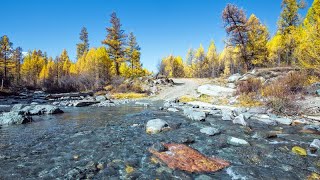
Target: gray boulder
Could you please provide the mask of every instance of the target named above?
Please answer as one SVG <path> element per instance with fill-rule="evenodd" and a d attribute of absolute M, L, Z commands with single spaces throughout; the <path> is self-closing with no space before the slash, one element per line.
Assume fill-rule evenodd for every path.
<path fill-rule="evenodd" d="M 310 145 L 311 149 L 312 148 L 320 149 L 320 140 L 318 139 L 314 139 L 312 143 Z"/>
<path fill-rule="evenodd" d="M 27 114 L 31 115 L 35 115 L 50 114 L 56 114 L 63 113 L 63 111 L 59 108 L 55 106 L 51 105 L 37 105 L 33 107 L 31 107 L 31 108 L 28 112 Z"/>
<path fill-rule="evenodd" d="M 183 112 L 185 116 L 192 120 L 197 121 L 201 121 L 205 120 L 206 116 L 206 113 L 201 111 L 196 111 L 192 109 L 188 108 L 185 108 Z"/>
<path fill-rule="evenodd" d="M 240 115 L 234 118 L 233 123 L 235 124 L 239 124 L 243 126 L 247 126 L 248 125 L 246 121 L 245 122 L 245 118 L 243 114 L 240 114 Z"/>
<path fill-rule="evenodd" d="M 107 98 L 105 96 L 101 95 L 100 96 L 96 96 L 95 99 L 97 101 L 102 102 L 107 100 Z"/>
<path fill-rule="evenodd" d="M 149 134 L 155 134 L 159 133 L 165 129 L 165 128 L 169 128 L 168 123 L 165 121 L 161 119 L 152 119 L 154 120 L 149 120 L 146 125 L 146 132 Z"/>
<path fill-rule="evenodd" d="M 80 100 L 82 101 L 77 101 L 74 103 L 73 104 L 74 107 L 84 107 L 99 103 L 98 101 L 90 100 Z"/>
<path fill-rule="evenodd" d="M 168 108 L 168 111 L 173 112 L 178 112 L 179 110 L 175 108 Z"/>
<path fill-rule="evenodd" d="M 223 109 L 221 110 L 222 114 L 222 120 L 229 121 L 233 120 L 234 117 L 233 112 L 232 110 L 228 109 Z"/>
<path fill-rule="evenodd" d="M 281 124 L 287 125 L 291 125 L 292 121 L 292 119 L 286 118 L 272 118 L 272 119 Z"/>
<path fill-rule="evenodd" d="M 220 133 L 221 132 L 217 129 L 212 127 L 206 127 L 201 129 L 200 128 L 200 132 L 210 136 L 213 136 Z"/>
<path fill-rule="evenodd" d="M 0 115 L 0 125 L 5 125 L 18 124 L 22 124 L 27 123 L 32 121 L 32 118 L 30 117 L 25 116 L 25 115 L 20 113 L 16 111 L 11 111 L 13 112 L 7 112 Z"/>
<path fill-rule="evenodd" d="M 232 75 L 227 79 L 229 83 L 232 83 L 238 81 L 241 77 L 242 76 L 238 73 Z"/>

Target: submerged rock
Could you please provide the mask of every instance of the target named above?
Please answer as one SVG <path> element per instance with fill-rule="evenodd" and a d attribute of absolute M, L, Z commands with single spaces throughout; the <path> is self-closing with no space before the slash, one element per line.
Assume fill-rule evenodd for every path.
<path fill-rule="evenodd" d="M 221 133 L 220 132 L 218 129 L 211 127 L 206 127 L 201 129 L 200 128 L 200 132 L 208 135 L 211 136 Z"/>
<path fill-rule="evenodd" d="M 161 119 L 152 119 L 154 120 L 149 120 L 146 125 L 146 132 L 149 134 L 155 134 L 160 132 L 164 130 L 164 129 L 169 127 L 167 122 Z"/>
<path fill-rule="evenodd" d="M 251 145 L 245 140 L 233 137 L 229 138 L 228 139 L 228 143 L 231 145 L 237 146 L 246 145 Z"/>
<path fill-rule="evenodd" d="M 5 125 L 18 124 L 22 124 L 27 123 L 32 121 L 32 119 L 31 117 L 27 117 L 27 116 L 16 111 L 11 111 L 13 112 L 8 112 L 0 114 L 0 125 Z"/>
<path fill-rule="evenodd" d="M 226 161 L 221 159 L 211 157 L 207 157 L 195 150 L 185 145 L 181 144 L 164 144 L 164 145 L 168 150 L 163 152 L 159 152 L 151 148 L 149 150 L 150 152 L 160 159 L 172 169 L 178 169 L 189 172 L 193 173 L 194 172 L 200 173 L 203 172 L 214 172 L 222 169 L 228 166 L 229 166 L 229 162 Z"/>
<path fill-rule="evenodd" d="M 185 108 L 183 113 L 184 113 L 185 116 L 192 120 L 199 121 L 205 120 L 206 116 L 206 113 L 201 111 L 196 111 L 189 108 Z"/>

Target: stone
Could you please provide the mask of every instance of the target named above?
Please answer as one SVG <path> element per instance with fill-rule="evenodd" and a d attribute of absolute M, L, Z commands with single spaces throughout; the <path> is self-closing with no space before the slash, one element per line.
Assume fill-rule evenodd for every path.
<path fill-rule="evenodd" d="M 199 108 L 205 108 L 209 109 L 214 108 L 214 105 L 209 103 L 198 101 L 190 101 L 192 102 L 188 102 L 186 103 L 194 107 Z"/>
<path fill-rule="evenodd" d="M 233 137 L 230 138 L 228 138 L 228 144 L 236 146 L 249 145 L 251 145 L 245 140 Z"/>
<path fill-rule="evenodd" d="M 165 129 L 165 128 L 169 128 L 168 123 L 165 121 L 161 119 L 152 119 L 154 120 L 149 120 L 146 125 L 146 132 L 149 134 L 155 134 L 159 133 Z"/>
<path fill-rule="evenodd" d="M 107 100 L 108 99 L 104 96 L 102 95 L 98 95 L 100 96 L 96 96 L 95 99 L 97 101 L 102 102 Z"/>
<path fill-rule="evenodd" d="M 7 112 L 0 114 L 0 125 L 4 125 L 19 124 L 24 124 L 32 121 L 32 119 L 31 117 L 27 117 L 27 116 L 19 112 L 15 111 L 10 111 L 12 112 Z"/>
<path fill-rule="evenodd" d="M 230 83 L 233 83 L 237 81 L 241 78 L 241 75 L 238 73 L 232 75 L 226 80 Z"/>
<path fill-rule="evenodd" d="M 197 121 L 201 121 L 205 120 L 206 116 L 206 113 L 201 111 L 196 111 L 192 109 L 188 108 L 185 108 L 183 112 L 185 116 L 192 120 Z"/>
<path fill-rule="evenodd" d="M 26 105 L 20 104 L 15 104 L 11 109 L 11 111 L 20 111 L 22 109 L 24 109 L 22 108 Z"/>
<path fill-rule="evenodd" d="M 320 140 L 318 139 L 314 139 L 310 145 L 311 148 L 320 149 Z"/>
<path fill-rule="evenodd" d="M 164 144 L 167 150 L 163 152 L 159 152 L 149 147 L 149 151 L 158 158 L 162 160 L 169 168 L 173 169 L 177 169 L 188 172 L 193 173 L 215 172 L 220 170 L 230 165 L 229 162 L 226 161 L 222 159 L 210 157 L 207 157 L 200 153 L 196 150 L 186 145 L 182 144 Z"/>
<path fill-rule="evenodd" d="M 281 124 L 287 125 L 291 125 L 292 121 L 292 119 L 286 118 L 272 118 L 272 119 Z"/>
<path fill-rule="evenodd" d="M 307 125 L 303 127 L 303 130 L 311 130 L 320 132 L 320 126 L 316 125 Z"/>
<path fill-rule="evenodd" d="M 166 148 L 162 143 L 156 142 L 158 143 L 153 144 L 151 148 L 155 150 L 155 151 L 162 152 L 166 150 Z"/>
<path fill-rule="evenodd" d="M 173 112 L 178 112 L 179 110 L 175 108 L 168 108 L 168 111 Z"/>
<path fill-rule="evenodd" d="M 307 151 L 303 148 L 298 146 L 294 146 L 292 149 L 292 152 L 298 155 L 303 156 L 307 156 Z"/>
<path fill-rule="evenodd" d="M 83 107 L 88 106 L 99 103 L 98 101 L 86 100 L 80 100 L 82 101 L 77 101 L 73 103 L 73 106 L 76 107 Z"/>
<path fill-rule="evenodd" d="M 201 129 L 200 128 L 200 132 L 210 136 L 213 136 L 220 133 L 221 132 L 217 129 L 212 127 L 206 127 Z"/>
<path fill-rule="evenodd" d="M 206 175 L 200 175 L 196 177 L 195 180 L 215 180 L 211 177 Z"/>
<path fill-rule="evenodd" d="M 51 105 L 37 105 L 33 107 L 31 107 L 31 109 L 26 113 L 30 115 L 34 115 L 51 114 L 56 114 L 63 113 L 63 111 L 59 108 L 55 106 Z"/>
<path fill-rule="evenodd" d="M 245 122 L 245 118 L 243 114 L 240 114 L 240 115 L 234 118 L 233 123 L 235 124 L 239 124 L 243 126 L 247 126 L 248 125 L 246 121 Z"/>
<path fill-rule="evenodd" d="M 230 121 L 234 118 L 233 111 L 229 109 L 223 109 L 221 110 L 222 114 L 222 120 L 229 121 Z"/>
<path fill-rule="evenodd" d="M 319 97 L 320 95 L 320 89 L 318 89 L 317 91 L 316 89 L 316 93 Z"/>
<path fill-rule="evenodd" d="M 210 96 L 219 96 L 223 95 L 226 96 L 232 95 L 235 91 L 234 89 L 220 86 L 216 85 L 206 84 L 208 85 L 203 85 L 199 87 L 198 87 L 197 91 L 202 94 L 204 94 Z"/>

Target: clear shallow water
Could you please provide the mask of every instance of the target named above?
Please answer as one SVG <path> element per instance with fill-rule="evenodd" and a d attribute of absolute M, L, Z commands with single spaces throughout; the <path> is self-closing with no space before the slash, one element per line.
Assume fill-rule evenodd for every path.
<path fill-rule="evenodd" d="M 230 161 L 232 165 L 228 168 L 218 172 L 206 174 L 206 176 L 216 179 L 304 179 L 312 172 L 319 172 L 319 157 L 301 157 L 291 153 L 292 146 L 298 145 L 306 148 L 314 138 L 319 138 L 319 135 L 297 133 L 301 127 L 274 127 L 249 121 L 252 130 L 235 125 L 228 121 L 221 121 L 219 117 L 209 117 L 206 122 L 193 122 L 187 119 L 179 113 L 171 113 L 164 111 L 159 111 L 157 105 L 147 108 L 139 106 L 122 105 L 122 106 L 103 108 L 92 107 L 80 108 L 70 108 L 64 109 L 65 113 L 60 115 L 34 117 L 35 122 L 29 124 L 10 126 L 0 128 L 0 179 L 78 179 L 82 178 L 97 179 L 191 179 L 199 178 L 202 174 L 192 174 L 177 170 L 172 170 L 163 165 L 155 164 L 150 161 L 151 154 L 147 151 L 151 145 L 157 142 L 186 143 L 207 156 L 217 156 Z M 165 120 L 171 125 L 179 128 L 155 135 L 146 135 L 144 126 L 149 119 L 160 118 Z M 246 139 L 252 146 L 238 147 L 227 144 L 227 139 L 231 136 Z M 219 135 L 209 137 L 199 132 L 202 126 L 214 126 L 223 132 Z M 258 132 L 262 134 L 272 130 L 282 130 L 285 135 L 280 138 L 269 139 L 264 137 L 253 136 Z M 125 172 L 128 166 L 133 167 L 134 171 L 130 173 Z M 100 169 L 96 168 L 99 163 Z"/>

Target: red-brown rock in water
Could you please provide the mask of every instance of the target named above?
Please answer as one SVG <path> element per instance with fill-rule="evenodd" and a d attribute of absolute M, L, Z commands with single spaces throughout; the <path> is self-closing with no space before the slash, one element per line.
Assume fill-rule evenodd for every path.
<path fill-rule="evenodd" d="M 159 152 L 151 148 L 149 150 L 150 152 L 160 159 L 172 169 L 178 169 L 190 172 L 214 172 L 222 169 L 230 165 L 227 161 L 220 159 L 211 157 L 207 157 L 203 155 L 197 151 L 185 145 L 181 144 L 163 144 L 168 150 L 163 152 Z"/>

